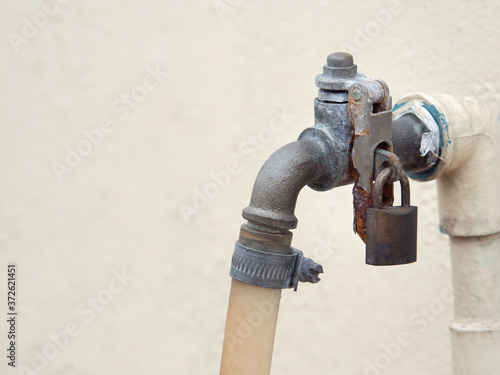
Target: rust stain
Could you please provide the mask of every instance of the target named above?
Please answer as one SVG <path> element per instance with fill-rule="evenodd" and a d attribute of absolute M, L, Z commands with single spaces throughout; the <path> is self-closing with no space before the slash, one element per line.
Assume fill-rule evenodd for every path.
<path fill-rule="evenodd" d="M 370 133 L 368 129 L 364 129 L 360 132 L 361 133 L 355 136 L 357 137 L 366 136 L 370 135 Z"/>
<path fill-rule="evenodd" d="M 353 194 L 354 214 L 354 230 L 366 244 L 366 219 L 367 209 L 373 206 L 372 187 L 374 176 L 370 175 L 370 181 L 369 192 L 360 186 L 360 178 L 359 171 L 355 168 L 356 160 L 352 156 L 352 173 L 355 178 L 355 181 L 352 193 Z M 388 110 L 390 110 L 390 98 L 387 87 L 384 82 L 380 82 L 384 90 L 384 97 L 382 103 L 374 104 L 370 113 L 364 113 L 365 107 L 362 100 L 357 102 L 350 95 L 348 101 L 348 109 L 349 121 L 353 129 L 351 144 L 351 151 L 356 145 L 356 141 L 365 136 L 370 136 L 370 131 L 367 129 L 363 129 L 356 135 L 356 122 L 366 120 L 367 116 Z M 382 207 L 392 206 L 394 200 L 393 191 L 393 184 L 389 183 L 383 187 L 382 198 Z"/>
<path fill-rule="evenodd" d="M 368 208 L 372 206 L 372 196 L 359 185 L 357 180 L 353 188 L 353 195 L 354 211 L 355 219 L 354 217 L 355 230 L 361 239 L 366 243 L 366 212 Z"/>
<path fill-rule="evenodd" d="M 366 210 L 373 205 L 371 190 L 368 192 L 359 185 L 359 173 L 354 166 L 354 158 L 352 158 L 353 166 L 352 173 L 355 179 L 353 190 L 354 220 L 354 227 L 355 231 L 366 244 Z M 369 129 L 362 129 L 360 133 L 356 135 L 356 119 L 361 118 L 365 116 L 364 107 L 361 102 L 362 101 L 357 102 L 351 97 L 349 97 L 348 106 L 349 120 L 353 130 L 351 144 L 351 151 L 355 145 L 357 139 L 364 136 L 369 136 L 370 134 Z M 374 180 L 372 176 L 370 180 Z"/>
<path fill-rule="evenodd" d="M 350 116 L 349 117 L 351 124 L 354 129 L 353 119 L 351 118 L 351 114 L 354 117 L 359 117 L 363 116 L 363 107 L 360 102 L 355 101 L 352 97 L 349 97 L 348 102 L 348 112 Z"/>
<path fill-rule="evenodd" d="M 382 200 L 382 205 L 383 207 L 392 206 L 394 202 L 394 194 L 393 183 L 386 183 L 383 188 L 382 195 L 383 195 Z"/>
<path fill-rule="evenodd" d="M 354 230 L 366 244 L 366 212 L 367 208 L 372 206 L 372 196 L 359 185 L 359 172 L 353 165 L 353 174 L 355 178 L 352 194 L 353 194 L 354 216 Z M 349 120 L 352 127 L 353 128 L 351 144 L 351 151 L 355 143 L 358 138 L 363 135 L 366 135 L 367 129 L 365 129 L 358 135 L 355 134 L 356 130 L 355 125 L 355 119 L 359 117 L 363 116 L 363 108 L 360 103 L 353 100 L 352 97 L 349 97 L 348 106 Z M 354 158 L 351 159 L 354 163 Z"/>

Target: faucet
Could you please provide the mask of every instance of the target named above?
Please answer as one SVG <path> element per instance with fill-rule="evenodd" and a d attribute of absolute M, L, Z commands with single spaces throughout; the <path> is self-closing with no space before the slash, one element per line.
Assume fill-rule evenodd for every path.
<path fill-rule="evenodd" d="M 467 191 L 455 186 L 454 177 L 463 169 L 478 171 L 478 166 L 462 167 L 478 141 L 488 152 L 490 159 L 498 158 L 495 143 L 481 137 L 472 138 L 472 134 L 484 135 L 483 124 L 492 123 L 488 111 L 472 100 L 460 100 L 446 95 L 434 96 L 411 94 L 401 99 L 393 109 L 389 89 L 384 81 L 371 79 L 358 72 L 352 56 L 348 53 L 338 52 L 328 56 L 323 72 L 315 78 L 319 96 L 314 100 L 315 124 L 300 134 L 297 140 L 277 150 L 263 165 L 255 181 L 249 206 L 242 211 L 247 223 L 242 225 L 232 258 L 230 273 L 232 280 L 222 356 L 221 374 L 258 375 L 270 374 L 271 363 L 281 290 L 291 288 L 296 291 L 300 282 L 317 283 L 323 267 L 292 246 L 292 232 L 298 222 L 294 212 L 299 193 L 306 185 L 317 191 L 325 191 L 342 185 L 353 184 L 354 231 L 366 245 L 365 263 L 376 266 L 408 264 L 417 261 L 417 207 L 410 206 L 410 187 L 407 176 L 422 182 L 437 178 L 440 192 L 442 230 L 452 236 L 452 245 L 457 236 L 488 236 L 500 232 L 499 205 L 492 207 L 481 206 L 487 211 L 486 215 L 471 206 L 471 214 L 462 220 L 459 200 L 464 198 Z M 500 308 L 487 301 L 493 317 L 487 326 L 495 332 L 490 340 L 500 349 Z M 393 184 L 397 182 L 401 184 L 402 206 L 394 206 Z M 458 332 L 456 341 L 474 341 L 470 337 L 463 340 L 463 321 L 451 326 Z M 466 182 L 464 189 L 476 189 L 481 195 L 480 187 Z M 468 369 L 469 373 L 456 370 L 457 374 L 488 374 Z M 463 344 L 458 344 L 453 352 L 461 353 Z M 451 197 L 446 193 L 450 189 L 458 190 Z M 469 223 L 478 219 L 477 230 Z M 473 197 L 466 205 L 478 203 Z M 455 368 L 463 368 L 464 364 L 455 364 Z M 458 353 L 457 363 L 464 360 Z M 491 299 L 498 302 L 498 294 Z M 476 125 L 467 127 L 467 121 Z M 500 290 L 500 280 L 495 286 Z"/>

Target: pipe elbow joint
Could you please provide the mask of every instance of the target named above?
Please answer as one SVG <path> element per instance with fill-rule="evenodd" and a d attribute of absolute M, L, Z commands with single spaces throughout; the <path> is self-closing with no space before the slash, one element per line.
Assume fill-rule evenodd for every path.
<path fill-rule="evenodd" d="M 431 95 L 415 93 L 404 96 L 396 106 L 413 103 L 426 109 L 434 119 L 439 128 L 439 145 L 437 162 L 430 169 L 420 172 L 407 174 L 412 178 L 422 181 L 437 180 L 441 231 L 446 234 L 458 237 L 483 236 L 500 232 L 500 197 L 498 193 L 500 185 L 496 169 L 500 160 L 500 139 L 498 120 L 491 115 L 486 105 L 473 98 L 465 98 L 442 94 Z"/>
<path fill-rule="evenodd" d="M 279 149 L 264 163 L 255 181 L 251 198 L 250 205 L 243 210 L 243 217 L 248 220 L 249 227 L 259 228 L 259 230 L 269 232 L 285 232 L 296 227 L 298 221 L 294 213 L 298 195 L 303 187 L 307 185 L 317 190 L 328 190 L 334 186 L 336 173 L 335 149 L 330 139 L 320 130 L 314 130 L 298 140 Z"/>

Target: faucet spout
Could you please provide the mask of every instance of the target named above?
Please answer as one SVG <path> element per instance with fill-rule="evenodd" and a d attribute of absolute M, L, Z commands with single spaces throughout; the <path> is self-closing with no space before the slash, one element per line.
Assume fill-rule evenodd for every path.
<path fill-rule="evenodd" d="M 258 175 L 253 188 L 250 205 L 243 210 L 243 217 L 248 220 L 249 227 L 268 232 L 282 233 L 297 226 L 297 219 L 294 214 L 297 198 L 302 188 L 307 185 L 318 185 L 323 181 L 331 178 L 332 166 L 335 162 L 335 154 L 333 145 L 328 139 L 317 133 L 284 146 L 278 150 L 265 162 Z"/>

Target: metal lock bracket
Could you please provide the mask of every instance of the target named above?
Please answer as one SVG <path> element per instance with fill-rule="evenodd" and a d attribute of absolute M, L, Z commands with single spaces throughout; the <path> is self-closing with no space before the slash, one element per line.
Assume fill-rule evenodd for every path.
<path fill-rule="evenodd" d="M 382 80 L 374 80 L 370 86 L 363 82 L 356 82 L 349 88 L 348 111 L 349 120 L 354 130 L 354 136 L 352 144 L 352 162 L 357 175 L 353 189 L 354 203 L 354 230 L 366 243 L 366 210 L 372 206 L 372 188 L 374 179 L 375 161 L 375 151 L 381 149 L 392 152 L 392 102 L 387 85 Z M 392 189 L 384 189 L 384 204 L 391 205 L 393 198 Z M 378 85 L 378 90 L 374 90 L 373 82 Z M 383 95 L 378 94 L 381 90 Z"/>

